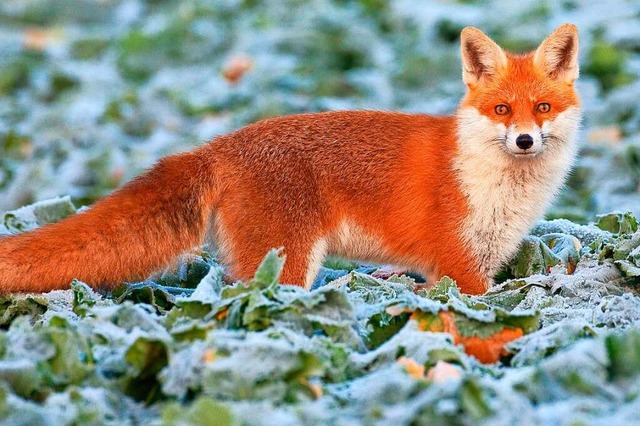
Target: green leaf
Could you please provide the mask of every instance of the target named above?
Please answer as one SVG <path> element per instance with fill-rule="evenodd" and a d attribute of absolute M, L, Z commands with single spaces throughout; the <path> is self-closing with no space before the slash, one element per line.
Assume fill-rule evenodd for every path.
<path fill-rule="evenodd" d="M 282 249 L 271 249 L 267 254 L 259 266 L 254 276 L 249 285 L 261 288 L 271 287 L 277 284 L 285 262 L 285 255 L 281 256 Z"/>
<path fill-rule="evenodd" d="M 555 254 L 552 250 L 548 248 L 541 238 L 533 236 L 528 236 L 522 241 L 518 254 L 510 262 L 507 267 L 510 276 L 514 278 L 522 278 L 537 274 L 542 274 L 547 273 L 552 266 L 562 263 L 562 259 Z"/>
<path fill-rule="evenodd" d="M 4 382 L 9 386 L 11 391 L 24 398 L 29 398 L 35 393 L 41 390 L 42 382 L 42 377 L 38 374 L 35 363 L 29 360 L 24 359 L 8 361 L 9 360 L 0 361 L 0 384 Z"/>
<path fill-rule="evenodd" d="M 368 349 L 375 349 L 387 341 L 401 330 L 408 321 L 411 315 L 409 313 L 405 313 L 394 316 L 390 315 L 385 312 L 380 312 L 369 317 L 367 324 L 368 333 L 366 337 L 366 344 Z"/>
<path fill-rule="evenodd" d="M 41 296 L 8 295 L 6 296 L 0 297 L 0 326 L 11 324 L 14 319 L 19 316 L 25 315 L 30 317 L 34 320 L 38 318 L 47 311 L 49 303 L 48 300 Z"/>
<path fill-rule="evenodd" d="M 165 342 L 152 337 L 140 336 L 134 342 L 126 351 L 124 356 L 125 360 L 133 369 L 133 374 L 126 382 L 125 393 L 130 396 L 139 401 L 143 401 L 150 403 L 160 398 L 161 394 L 160 392 L 161 386 L 157 375 L 163 368 L 167 366 L 169 358 L 169 351 Z"/>
<path fill-rule="evenodd" d="M 631 262 L 624 260 L 615 261 L 615 263 L 623 274 L 624 276 L 629 277 L 640 277 L 640 268 Z"/>
<path fill-rule="evenodd" d="M 166 406 L 162 412 L 162 425 L 169 426 L 180 425 L 203 426 L 236 426 L 241 423 L 234 418 L 231 410 L 226 406 L 212 398 L 204 396 L 200 396 L 192 403 L 188 406 L 183 406 L 177 403 L 173 403 Z"/>
<path fill-rule="evenodd" d="M 73 312 L 82 317 L 84 317 L 89 312 L 89 308 L 96 305 L 99 296 L 95 294 L 93 290 L 87 285 L 77 280 L 73 280 L 71 287 L 73 295 Z"/>
<path fill-rule="evenodd" d="M 491 415 L 492 411 L 487 401 L 487 397 L 483 389 L 475 380 L 470 378 L 464 381 L 460 389 L 460 402 L 463 410 L 471 415 L 470 416 L 476 420 L 481 420 Z"/>
<path fill-rule="evenodd" d="M 441 302 L 445 302 L 449 300 L 452 291 L 459 294 L 459 290 L 455 281 L 448 276 L 444 276 L 430 289 L 427 291 L 426 296 L 431 299 L 437 300 Z"/>
<path fill-rule="evenodd" d="M 622 335 L 610 334 L 605 337 L 605 345 L 609 359 L 609 366 L 608 370 L 610 377 L 614 380 L 621 380 L 633 382 L 637 378 L 640 373 L 640 333 L 636 330 L 632 330 Z"/>
<path fill-rule="evenodd" d="M 56 198 L 36 203 L 32 205 L 34 215 L 39 225 L 43 225 L 49 223 L 54 223 L 59 221 L 76 213 L 76 209 L 69 196 L 64 196 L 62 197 Z"/>
<path fill-rule="evenodd" d="M 145 378 L 156 374 L 168 364 L 168 350 L 166 344 L 161 340 L 149 337 L 140 336 L 130 345 L 125 354 L 125 361 L 133 367 L 137 377 Z"/>
<path fill-rule="evenodd" d="M 50 376 L 53 381 L 52 385 L 61 385 L 78 384 L 93 372 L 94 367 L 92 355 L 90 347 L 84 336 L 78 334 L 75 330 L 68 328 L 55 327 L 47 329 L 45 333 L 55 346 L 56 351 L 55 355 L 42 365 Z"/>
<path fill-rule="evenodd" d="M 455 314 L 454 317 L 456 326 L 461 336 L 466 337 L 475 336 L 481 338 L 486 339 L 500 332 L 505 328 L 505 324 L 496 322 L 492 323 L 482 322 L 472 319 L 460 314 Z"/>
<path fill-rule="evenodd" d="M 149 281 L 135 284 L 129 284 L 123 289 L 122 293 L 115 292 L 116 299 L 117 303 L 122 303 L 125 301 L 131 301 L 135 303 L 143 303 L 151 305 L 160 313 L 167 313 L 175 304 L 175 296 L 168 291 L 169 289 Z"/>
<path fill-rule="evenodd" d="M 595 225 L 599 228 L 612 233 L 621 235 L 624 234 L 632 234 L 637 231 L 638 227 L 637 221 L 632 212 L 627 211 L 623 213 L 611 213 L 602 215 L 598 215 L 598 220 Z"/>
<path fill-rule="evenodd" d="M 12 233 L 17 233 L 31 230 L 48 223 L 53 223 L 63 219 L 77 212 L 68 195 L 38 202 L 3 214 L 0 222 L 0 226 L 3 226 Z"/>

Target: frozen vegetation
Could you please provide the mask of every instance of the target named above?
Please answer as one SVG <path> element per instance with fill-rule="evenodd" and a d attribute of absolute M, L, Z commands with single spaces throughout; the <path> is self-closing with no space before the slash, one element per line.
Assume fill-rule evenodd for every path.
<path fill-rule="evenodd" d="M 640 239 L 636 217 L 640 217 L 640 9 L 638 1 L 524 1 L 512 2 L 336 0 L 193 0 L 188 2 L 125 0 L 5 0 L 0 3 L 0 212 L 0 235 L 26 231 L 73 214 L 76 206 L 87 205 L 126 182 L 164 155 L 181 151 L 261 118 L 298 112 L 343 109 L 375 109 L 450 114 L 463 93 L 457 40 L 460 29 L 470 24 L 484 30 L 503 46 L 518 51 L 531 49 L 559 23 L 574 22 L 580 31 L 582 73 L 578 84 L 585 112 L 580 159 L 559 201 L 524 241 L 520 252 L 496 278 L 499 284 L 483 297 L 466 297 L 445 277 L 433 290 L 417 289 L 409 277 L 379 280 L 367 274 L 372 268 L 338 259 L 328 261 L 312 293 L 276 284 L 282 260 L 272 251 L 249 284 L 223 287 L 220 267 L 204 247 L 200 256 L 140 283 L 124 285 L 111 295 L 97 294 L 78 281 L 71 291 L 0 298 L 0 424 L 391 424 L 634 424 L 640 411 Z"/>

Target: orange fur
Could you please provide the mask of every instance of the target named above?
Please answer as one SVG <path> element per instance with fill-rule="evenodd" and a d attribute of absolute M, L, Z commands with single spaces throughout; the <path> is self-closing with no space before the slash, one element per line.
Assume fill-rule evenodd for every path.
<path fill-rule="evenodd" d="M 490 283 L 489 269 L 472 249 L 460 230 L 473 208 L 463 186 L 456 161 L 462 157 L 457 116 L 436 116 L 364 111 L 293 115 L 262 121 L 216 139 L 192 152 L 164 158 L 154 168 L 80 214 L 31 232 L 0 239 L 0 291 L 45 291 L 67 287 L 73 278 L 107 289 L 125 280 L 142 279 L 185 251 L 201 243 L 210 232 L 234 278 L 249 278 L 267 251 L 273 247 L 284 247 L 287 259 L 281 280 L 285 283 L 308 286 L 324 255 L 331 253 L 406 266 L 432 276 L 450 275 L 465 293 L 482 294 Z M 461 107 L 475 107 L 481 114 L 491 117 L 497 90 L 526 104 L 528 85 L 544 81 L 531 56 L 507 57 L 507 66 L 492 73 L 483 72 L 482 52 L 463 42 L 463 56 L 480 62 L 465 79 L 470 90 Z M 566 92 L 549 86 L 549 95 L 555 99 Z M 502 159 L 517 168 L 524 160 Z M 474 32 L 472 42 L 488 43 Z M 577 98 L 566 98 L 567 105 L 577 105 Z M 496 223 L 496 232 L 508 224 Z M 560 112 L 564 104 L 554 103 Z"/>

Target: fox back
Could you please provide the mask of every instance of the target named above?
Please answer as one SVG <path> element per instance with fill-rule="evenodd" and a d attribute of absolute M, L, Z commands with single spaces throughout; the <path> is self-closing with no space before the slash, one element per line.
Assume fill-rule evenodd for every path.
<path fill-rule="evenodd" d="M 514 253 L 524 235 L 553 199 L 572 164 L 575 154 L 574 138 L 579 121 L 579 102 L 573 84 L 577 76 L 578 33 L 573 25 L 562 25 L 534 52 L 523 56 L 506 53 L 478 29 L 468 28 L 461 33 L 463 80 L 469 89 L 455 115 L 443 116 L 362 111 L 294 115 L 262 121 L 221 137 L 189 153 L 166 157 L 157 166 L 85 211 L 61 222 L 0 240 L 0 291 L 44 291 L 66 287 L 74 277 L 97 287 L 111 287 L 125 280 L 143 279 L 181 253 L 211 238 L 232 278 L 248 279 L 270 247 L 283 247 L 287 258 L 281 279 L 283 283 L 310 287 L 326 255 L 335 254 L 359 260 L 394 264 L 420 271 L 431 280 L 446 274 L 455 279 L 464 293 L 484 293 L 500 265 Z"/>

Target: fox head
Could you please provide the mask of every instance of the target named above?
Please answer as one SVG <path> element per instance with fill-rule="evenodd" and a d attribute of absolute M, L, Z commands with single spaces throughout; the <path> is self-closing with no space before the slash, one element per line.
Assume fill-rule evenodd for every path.
<path fill-rule="evenodd" d="M 467 27 L 461 32 L 461 47 L 463 70 L 463 80 L 468 89 L 458 111 L 459 139 L 463 149 L 480 150 L 485 154 L 506 156 L 522 161 L 542 156 L 547 152 L 563 149 L 562 145 L 572 145 L 580 119 L 579 100 L 573 84 L 579 75 L 578 58 L 578 34 L 575 25 L 566 24 L 557 28 L 534 52 L 519 55 L 506 52 L 477 28 Z"/>

